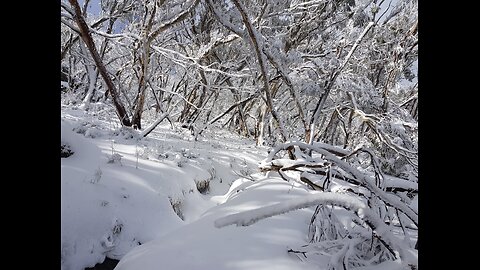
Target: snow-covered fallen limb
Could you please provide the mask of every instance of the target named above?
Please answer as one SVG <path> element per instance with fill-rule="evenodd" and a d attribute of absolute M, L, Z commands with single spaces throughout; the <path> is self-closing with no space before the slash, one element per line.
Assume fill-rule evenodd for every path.
<path fill-rule="evenodd" d="M 329 152 L 338 156 L 344 156 L 348 155 L 351 151 L 334 146 L 322 143 L 315 143 L 312 145 L 297 141 L 292 141 L 290 142 L 284 143 L 277 146 L 270 151 L 268 156 L 267 157 L 262 163 L 263 164 L 272 161 L 277 153 L 283 150 L 288 150 L 294 147 L 294 146 L 298 146 L 301 149 L 314 150 L 319 149 L 323 149 Z"/>
<path fill-rule="evenodd" d="M 339 206 L 352 211 L 365 222 L 372 231 L 385 245 L 388 250 L 396 257 L 395 250 L 402 256 L 402 252 L 396 243 L 388 227 L 365 203 L 353 196 L 344 194 L 326 193 L 317 193 L 271 205 L 230 215 L 217 219 L 214 223 L 215 227 L 220 228 L 230 225 L 244 226 L 248 226 L 264 219 L 293 211 L 314 206 L 321 205 Z"/>
<path fill-rule="evenodd" d="M 319 169 L 315 168 L 315 173 L 311 173 L 307 171 L 301 173 L 300 177 L 308 180 L 319 185 L 325 181 L 325 175 L 337 181 L 344 181 L 348 183 L 360 186 L 366 186 L 359 181 L 353 178 L 346 175 L 342 175 L 337 173 L 330 173 L 324 169 Z M 413 194 L 418 194 L 418 184 L 414 182 L 395 177 L 389 175 L 385 175 L 385 179 L 384 186 L 386 192 L 391 192 L 395 193 L 400 192 L 407 192 Z M 286 170 L 284 167 L 282 170 Z"/>
<path fill-rule="evenodd" d="M 259 167 L 262 171 L 277 170 L 294 170 L 301 167 L 308 168 L 322 168 L 328 165 L 324 162 L 320 162 L 299 160 L 283 159 L 276 159 L 274 160 L 273 160 L 268 163 L 262 163 Z"/>
<path fill-rule="evenodd" d="M 365 187 L 375 194 L 378 197 L 388 205 L 397 209 L 406 215 L 410 219 L 414 222 L 418 228 L 418 214 L 405 204 L 401 202 L 392 199 L 393 197 L 385 191 L 379 188 L 375 183 L 374 179 L 363 173 L 346 162 L 333 155 L 329 152 L 322 149 L 316 149 L 317 152 L 324 155 L 326 159 L 334 163 L 343 170 L 349 173 L 365 185 Z"/>
<path fill-rule="evenodd" d="M 419 192 L 418 191 L 418 183 L 410 181 L 396 177 L 389 175 L 384 175 L 385 177 L 385 184 L 386 190 L 392 189 L 403 191 L 407 191 L 415 193 Z"/>
<path fill-rule="evenodd" d="M 318 205 L 320 204 L 327 205 L 339 206 L 356 211 L 360 209 L 366 208 L 366 205 L 358 199 L 350 195 L 329 193 L 321 193 L 307 196 L 302 198 L 294 199 L 269 206 L 259 208 L 239 213 L 229 215 L 225 217 L 216 220 L 214 225 L 218 228 L 234 224 L 238 226 L 247 226 L 255 223 L 262 219 L 286 213 L 291 211 Z"/>
<path fill-rule="evenodd" d="M 290 170 L 299 171 L 303 171 L 302 176 L 313 182 L 320 180 L 320 177 L 323 177 L 329 174 L 327 170 L 328 164 L 327 162 L 281 159 L 276 159 L 267 163 L 263 162 L 259 167 L 261 171 L 286 171 Z M 418 183 L 388 175 L 384 175 L 384 183 L 385 191 L 390 192 L 401 192 L 418 193 Z M 363 183 L 349 176 L 336 173 L 328 176 L 338 180 L 345 181 L 352 184 L 363 186 L 365 185 Z M 369 177 L 374 177 L 374 175 L 369 175 Z"/>
<path fill-rule="evenodd" d="M 271 166 L 273 159 L 278 151 L 290 149 L 296 146 L 302 149 L 311 150 L 323 155 L 325 160 L 331 162 L 344 171 L 353 177 L 353 178 L 383 201 L 387 205 L 396 208 L 414 222 L 418 228 L 418 214 L 408 206 L 400 201 L 393 199 L 394 197 L 389 195 L 386 191 L 377 186 L 375 182 L 375 177 L 373 177 L 360 171 L 328 150 L 324 148 L 325 146 L 316 144 L 312 145 L 302 142 L 287 142 L 289 143 L 280 144 L 271 151 L 268 156 L 260 165 L 261 168 Z M 358 152 L 358 149 L 353 152 Z"/>

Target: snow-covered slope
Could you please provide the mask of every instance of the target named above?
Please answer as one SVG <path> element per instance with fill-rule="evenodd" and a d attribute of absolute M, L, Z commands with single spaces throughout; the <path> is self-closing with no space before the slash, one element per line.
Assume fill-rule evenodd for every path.
<path fill-rule="evenodd" d="M 258 172 L 259 163 L 266 158 L 268 150 L 264 147 L 255 147 L 253 142 L 224 131 L 207 132 L 196 142 L 189 130 L 178 127 L 172 129 L 168 123 L 163 123 L 146 138 L 138 136 L 139 132 L 120 127 L 94 109 L 88 112 L 65 108 L 62 112 L 61 134 L 62 144 L 67 145 L 75 154 L 61 160 L 61 240 L 62 270 L 82 270 L 101 262 L 107 257 L 120 260 L 115 270 L 193 269 L 238 270 L 256 269 L 289 270 L 301 269 L 307 270 L 330 265 L 345 248 L 332 244 L 332 248 L 340 249 L 331 253 L 317 250 L 315 244 L 308 247 L 309 225 L 314 212 L 312 207 L 284 213 L 291 208 L 291 203 L 299 203 L 314 197 L 306 195 L 320 192 L 309 190 L 297 183 L 284 181 L 275 171 L 264 175 Z M 416 265 L 417 253 L 409 246 L 412 242 L 405 238 L 405 261 L 387 261 L 380 264 L 358 269 L 405 269 L 410 261 Z M 237 214 L 256 219 L 257 214 L 262 214 L 266 206 L 277 209 L 270 213 L 283 213 L 266 218 L 245 227 L 230 225 L 221 227 Z M 337 218 L 350 229 L 358 225 L 345 209 L 338 209 Z M 416 231 L 410 231 L 412 240 L 416 240 Z M 301 249 L 311 251 L 306 259 Z M 401 181 L 402 187 L 411 188 Z M 400 228 L 391 231 L 396 235 Z M 416 199 L 411 206 L 416 209 Z M 252 212 L 244 211 L 260 209 Z"/>
<path fill-rule="evenodd" d="M 146 138 L 137 138 L 135 132 L 110 125 L 108 121 L 81 111 L 64 109 L 62 113 L 61 134 L 62 144 L 67 144 L 74 153 L 71 157 L 61 159 L 61 240 L 62 270 L 80 270 L 102 262 L 106 256 L 115 259 L 120 259 L 133 248 L 171 232 L 195 220 L 208 209 L 218 204 L 218 200 L 210 200 L 212 196 L 225 194 L 234 180 L 240 175 L 254 173 L 262 152 L 246 146 L 252 142 L 238 140 L 231 134 L 225 137 L 205 139 L 195 142 L 187 130 L 178 129 L 174 131 L 166 124 L 160 127 Z M 204 195 L 197 190 L 196 182 L 209 181 L 209 191 Z"/>
<path fill-rule="evenodd" d="M 87 139 L 71 131 L 71 126 L 66 123 L 62 123 L 62 140 L 70 144 L 74 153 L 71 157 L 62 159 L 61 174 L 61 192 L 62 268 L 67 269 L 82 269 L 86 266 L 92 266 L 104 259 L 105 255 L 112 258 L 119 258 L 133 247 L 152 239 L 180 226 L 182 222 L 172 209 L 168 197 L 163 193 L 163 189 L 145 180 L 153 177 L 153 172 L 145 173 L 136 173 L 127 160 L 122 161 L 123 165 L 113 163 L 109 164 L 107 157 L 98 146 Z M 162 176 L 163 172 L 157 172 L 158 179 L 167 178 Z"/>
<path fill-rule="evenodd" d="M 209 210 L 198 220 L 168 234 L 136 248 L 126 255 L 117 266 L 115 270 L 152 269 L 251 269 L 300 270 L 317 269 L 316 267 L 303 263 L 293 255 L 289 255 L 287 251 L 289 245 L 300 245 L 305 243 L 309 221 L 313 212 L 309 209 L 301 210 L 263 220 L 251 226 L 245 227 L 230 226 L 222 228 L 217 228 L 213 225 L 215 220 L 226 215 L 238 212 L 272 204 L 306 195 L 307 191 L 293 186 L 289 183 L 279 178 L 272 178 L 254 182 L 244 179 L 240 179 L 235 182 L 228 194 L 221 198 L 227 201 Z"/>

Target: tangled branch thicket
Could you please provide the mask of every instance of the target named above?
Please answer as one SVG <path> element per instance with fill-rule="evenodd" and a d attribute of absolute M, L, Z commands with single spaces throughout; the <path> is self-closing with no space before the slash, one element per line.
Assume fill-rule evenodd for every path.
<path fill-rule="evenodd" d="M 370 265 L 398 259 L 410 267 L 416 267 L 416 261 L 412 262 L 408 255 L 416 246 L 416 239 L 412 238 L 418 229 L 418 215 L 416 207 L 411 207 L 413 198 L 418 194 L 418 182 L 390 176 L 382 172 L 378 159 L 371 151 L 362 147 L 351 152 L 324 144 L 307 144 L 299 142 L 292 142 L 276 146 L 261 165 L 261 169 L 267 171 L 277 171 L 286 181 L 295 181 L 308 187 L 320 191 L 324 194 L 341 195 L 348 194 L 351 198 L 334 197 L 328 201 L 319 200 L 308 203 L 302 201 L 289 203 L 288 211 L 318 204 L 312 217 L 309 228 L 309 244 L 291 252 L 299 254 L 309 260 L 327 255 L 330 259 L 329 269 L 344 269 Z M 294 152 L 295 159 L 283 158 L 288 150 Z M 360 206 L 353 207 L 344 201 L 355 199 Z"/>

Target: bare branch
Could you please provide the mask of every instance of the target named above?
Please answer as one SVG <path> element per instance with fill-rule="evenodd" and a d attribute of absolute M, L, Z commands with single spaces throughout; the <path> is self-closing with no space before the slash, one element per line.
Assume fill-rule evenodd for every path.
<path fill-rule="evenodd" d="M 185 19 L 190 12 L 192 12 L 199 2 L 199 0 L 193 0 L 193 3 L 186 9 L 175 17 L 166 22 L 159 26 L 148 36 L 148 43 L 149 43 L 157 36 L 162 32 L 179 22 Z"/>
<path fill-rule="evenodd" d="M 328 82 L 324 92 L 317 104 L 313 112 L 313 114 L 310 120 L 310 133 L 308 143 L 312 144 L 315 130 L 315 123 L 318 119 L 321 111 L 328 96 L 338 76 L 342 71 L 359 45 L 364 37 L 374 24 L 373 22 L 369 22 L 363 31 L 357 39 L 351 49 L 338 69 L 334 71 Z"/>

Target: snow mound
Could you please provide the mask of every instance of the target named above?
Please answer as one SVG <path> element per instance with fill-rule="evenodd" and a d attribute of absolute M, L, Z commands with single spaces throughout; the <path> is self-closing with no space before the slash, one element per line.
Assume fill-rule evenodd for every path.
<path fill-rule="evenodd" d="M 183 223 L 172 209 L 169 198 L 158 189 L 152 186 L 141 177 L 133 173 L 135 168 L 108 163 L 108 158 L 95 143 L 72 131 L 73 126 L 62 121 L 62 141 L 70 145 L 75 154 L 68 158 L 61 160 L 61 217 L 62 269 L 70 269 L 75 270 L 93 266 L 97 263 L 103 261 L 106 256 L 119 260 L 126 252 L 138 245 L 179 227 Z"/>
<path fill-rule="evenodd" d="M 167 124 L 158 126 L 147 138 L 141 138 L 136 130 L 110 125 L 108 120 L 99 120 L 85 112 L 71 109 L 63 109 L 62 113 L 61 128 L 61 144 L 67 146 L 74 154 L 61 159 L 61 269 L 66 270 L 81 270 L 102 262 L 105 258 L 120 259 L 132 249 L 147 242 L 169 233 L 201 217 L 205 211 L 227 199 L 223 195 L 228 191 L 234 180 L 244 175 L 253 175 L 264 151 L 251 147 L 251 142 L 240 140 L 230 133 L 221 133 L 201 138 L 196 142 L 189 133 L 177 128 L 173 129 Z"/>
<path fill-rule="evenodd" d="M 304 263 L 287 253 L 288 246 L 304 244 L 306 240 L 309 221 L 313 212 L 312 209 L 304 209 L 263 220 L 248 227 L 229 226 L 219 229 L 214 226 L 214 220 L 227 215 L 281 202 L 287 200 L 304 196 L 308 194 L 306 190 L 293 186 L 279 178 L 272 178 L 266 180 L 253 182 L 243 179 L 236 180 L 225 197 L 226 201 L 222 204 L 212 208 L 208 211 L 198 220 L 182 227 L 175 231 L 135 248 L 123 257 L 115 269 L 120 270 L 143 269 L 141 270 L 159 269 L 159 265 L 163 269 L 252 269 L 298 270 L 318 269 L 314 266 Z"/>

